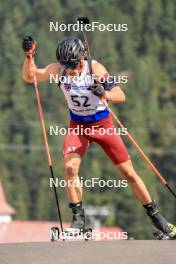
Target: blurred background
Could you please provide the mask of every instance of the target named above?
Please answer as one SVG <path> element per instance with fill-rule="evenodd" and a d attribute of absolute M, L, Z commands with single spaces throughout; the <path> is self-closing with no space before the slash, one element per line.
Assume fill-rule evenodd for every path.
<path fill-rule="evenodd" d="M 99 0 L 77 0 L 73 1 L 63 0 L 16 0 L 14 1 L 2 1 L 0 8 L 0 19 L 1 25 L 0 44 L 1 50 L 0 59 L 0 177 L 4 192 L 10 205 L 16 210 L 15 214 L 11 207 L 9 214 L 13 214 L 13 221 L 57 221 L 57 211 L 53 191 L 49 186 L 50 173 L 48 168 L 33 85 L 27 84 L 22 80 L 22 66 L 24 59 L 24 54 L 22 48 L 22 37 L 29 34 L 37 41 L 37 48 L 36 63 L 38 67 L 43 67 L 52 62 L 56 62 L 55 51 L 58 43 L 63 37 L 70 36 L 82 37 L 81 32 L 49 32 L 49 21 L 63 23 L 74 23 L 79 16 L 88 16 L 90 20 L 102 23 L 128 24 L 128 32 L 103 32 L 97 31 L 88 33 L 88 38 L 92 53 L 92 57 L 102 63 L 112 75 L 118 75 L 122 72 L 128 75 L 128 83 L 122 86 L 127 97 L 125 105 L 110 105 L 115 112 L 127 127 L 142 148 L 176 191 L 176 120 L 175 116 L 176 98 L 175 90 L 176 86 L 176 65 L 175 61 L 176 51 L 176 0 L 170 0 L 124 0 L 111 0 L 107 1 Z M 143 208 L 133 196 L 129 188 L 96 188 L 84 189 L 84 203 L 89 213 L 93 212 L 100 224 L 107 227 L 119 227 L 136 239 L 152 239 L 152 226 Z M 55 174 L 60 179 L 64 179 L 64 172 L 63 161 L 61 152 L 64 136 L 49 136 L 49 125 L 57 125 L 67 127 L 69 120 L 68 110 L 62 93 L 56 84 L 45 83 L 39 85 L 42 103 Z M 162 213 L 172 222 L 176 222 L 176 207 L 174 199 L 159 181 L 147 165 L 125 137 L 123 137 L 132 159 L 135 168 L 146 184 L 153 197 L 157 202 Z M 81 167 L 80 175 L 86 179 L 93 177 L 100 177 L 104 179 L 118 179 L 115 169 L 98 145 L 93 144 L 84 157 Z M 64 222 L 70 222 L 71 216 L 64 188 L 58 188 L 60 202 Z M 0 224 L 0 237 L 2 228 Z M 5 200 L 1 197 L 1 203 Z"/>

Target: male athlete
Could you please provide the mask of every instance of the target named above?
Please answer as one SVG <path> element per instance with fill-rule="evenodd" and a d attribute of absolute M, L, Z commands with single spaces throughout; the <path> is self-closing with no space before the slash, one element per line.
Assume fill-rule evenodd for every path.
<path fill-rule="evenodd" d="M 68 105 L 70 116 L 70 128 L 75 128 L 81 125 L 84 129 L 89 128 L 96 127 L 96 133 L 82 133 L 78 134 L 70 132 L 65 138 L 63 149 L 63 153 L 65 168 L 65 176 L 68 183 L 67 188 L 67 193 L 69 201 L 69 207 L 72 208 L 73 216 L 73 220 L 70 228 L 84 230 L 85 228 L 85 216 L 82 201 L 82 187 L 71 183 L 80 182 L 78 174 L 81 161 L 84 154 L 92 142 L 97 142 L 112 162 L 122 177 L 127 180 L 135 196 L 146 210 L 147 214 L 151 219 L 155 227 L 164 233 L 166 239 L 173 239 L 176 234 L 171 226 L 159 212 L 155 203 L 152 199 L 143 181 L 137 174 L 134 169 L 126 148 L 120 136 L 116 133 L 108 134 L 98 133 L 100 128 L 106 131 L 110 128 L 116 130 L 112 122 L 112 118 L 108 110 L 101 100 L 102 99 L 122 104 L 125 100 L 125 94 L 113 79 L 112 77 L 110 82 L 107 81 L 109 74 L 103 65 L 93 59 L 90 63 L 86 58 L 84 46 L 80 39 L 74 37 L 70 37 L 62 40 L 59 44 L 56 51 L 56 55 L 58 62 L 50 64 L 44 68 L 40 69 L 35 66 L 35 74 L 38 82 L 45 82 L 49 80 L 51 74 L 62 76 L 64 81 L 61 81 L 59 85 L 63 92 Z M 26 56 L 23 67 L 23 79 L 29 83 L 34 83 L 34 73 L 29 54 L 35 55 L 36 43 L 30 36 L 26 36 L 23 40 L 23 48 Z M 91 77 L 93 73 L 96 78 L 96 84 Z M 102 78 L 105 81 L 101 82 Z M 76 76 L 80 78 L 73 78 Z"/>

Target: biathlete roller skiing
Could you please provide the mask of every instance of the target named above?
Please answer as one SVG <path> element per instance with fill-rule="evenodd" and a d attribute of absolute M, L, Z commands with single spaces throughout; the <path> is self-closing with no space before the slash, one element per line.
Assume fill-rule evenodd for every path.
<path fill-rule="evenodd" d="M 113 116 L 121 127 L 123 126 L 115 115 L 108 106 L 107 101 L 119 104 L 125 102 L 125 94 L 118 85 L 113 77 L 108 78 L 110 75 L 104 66 L 99 62 L 91 58 L 90 51 L 85 33 L 83 31 L 85 43 L 76 37 L 68 37 L 59 42 L 56 52 L 56 56 L 58 63 L 52 63 L 41 69 L 37 68 L 34 62 L 34 58 L 36 49 L 36 42 L 32 37 L 28 36 L 24 37 L 22 45 L 25 53 L 25 60 L 23 66 L 23 79 L 28 83 L 33 83 L 37 87 L 37 83 L 49 81 L 51 75 L 59 75 L 61 80 L 58 85 L 63 92 L 68 105 L 70 116 L 69 133 L 66 135 L 63 146 L 63 156 L 65 168 L 65 178 L 67 183 L 66 189 L 70 207 L 73 214 L 73 220 L 67 232 L 74 233 L 86 231 L 85 222 L 85 216 L 82 198 L 83 192 L 78 174 L 82 158 L 92 141 L 100 146 L 116 168 L 121 177 L 127 181 L 134 195 L 142 205 L 157 231 L 157 239 L 172 240 L 176 238 L 176 227 L 167 221 L 165 217 L 160 213 L 155 202 L 151 197 L 144 183 L 135 170 L 127 150 L 120 136 L 115 131 L 115 127 L 112 120 Z M 128 137 L 133 144 L 138 150 L 171 193 L 176 198 L 175 194 L 168 184 L 134 140 L 128 132 Z M 83 133 L 75 134 L 73 128 L 83 128 Z M 89 23 L 88 18 L 79 18 L 80 23 Z M 93 131 L 93 127 L 96 127 L 96 133 L 86 133 L 87 127 Z M 61 222 L 61 228 L 63 232 L 62 221 L 60 215 L 60 209 L 58 209 L 59 213 L 59 219 Z M 105 134 L 98 133 L 103 127 Z M 115 132 L 110 134 L 106 132 L 110 129 Z M 70 183 L 77 182 L 76 186 Z M 96 78 L 91 77 L 96 75 Z M 76 76 L 80 78 L 73 78 Z"/>

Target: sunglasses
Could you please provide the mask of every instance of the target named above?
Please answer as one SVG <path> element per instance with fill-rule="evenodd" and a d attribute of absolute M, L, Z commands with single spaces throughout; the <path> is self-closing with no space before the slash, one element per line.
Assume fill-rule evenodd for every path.
<path fill-rule="evenodd" d="M 73 70 L 76 69 L 79 63 L 79 60 L 78 62 L 65 64 L 64 65 L 67 70 L 69 68 Z"/>

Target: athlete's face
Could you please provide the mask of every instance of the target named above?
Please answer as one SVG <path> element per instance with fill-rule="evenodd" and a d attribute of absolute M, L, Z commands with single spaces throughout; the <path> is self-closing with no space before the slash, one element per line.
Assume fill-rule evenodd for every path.
<path fill-rule="evenodd" d="M 82 71 L 84 64 L 85 60 L 84 62 L 84 58 L 82 58 L 78 63 L 76 67 L 77 68 L 71 69 L 73 68 L 69 67 L 66 69 L 66 73 L 70 76 L 75 76 L 80 75 L 80 74 Z"/>

